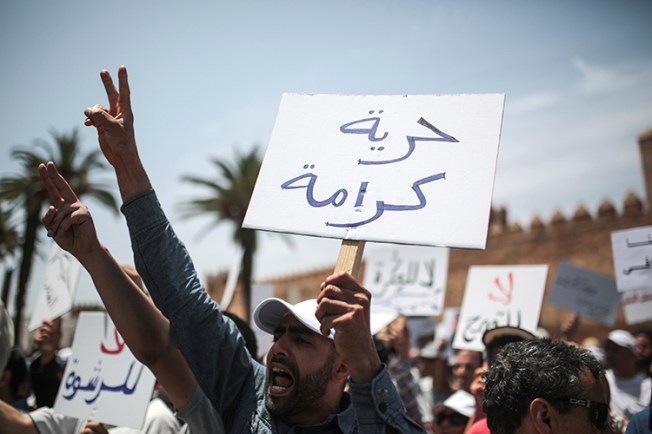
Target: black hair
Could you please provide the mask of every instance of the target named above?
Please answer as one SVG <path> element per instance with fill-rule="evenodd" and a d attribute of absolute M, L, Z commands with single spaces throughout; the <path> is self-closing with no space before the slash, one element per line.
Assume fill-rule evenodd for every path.
<path fill-rule="evenodd" d="M 506 335 L 499 336 L 493 339 L 490 343 L 486 345 L 487 360 L 490 364 L 494 357 L 493 353 L 496 348 L 501 348 L 510 343 L 523 341 L 524 339 L 523 337 L 515 335 L 506 334 Z"/>
<path fill-rule="evenodd" d="M 589 351 L 573 346 L 561 341 L 545 338 L 506 344 L 491 365 L 485 376 L 486 382 L 484 396 L 483 408 L 487 416 L 487 424 L 492 434 L 512 434 L 520 425 L 532 401 L 537 398 L 544 398 L 562 413 L 569 412 L 571 406 L 554 400 L 560 398 L 583 398 L 584 386 L 581 376 L 588 372 L 598 380 L 605 374 L 602 366 Z"/>

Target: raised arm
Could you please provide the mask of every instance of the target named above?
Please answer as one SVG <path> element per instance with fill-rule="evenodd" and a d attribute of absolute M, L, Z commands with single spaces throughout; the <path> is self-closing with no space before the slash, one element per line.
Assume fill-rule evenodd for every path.
<path fill-rule="evenodd" d="M 105 247 L 98 240 L 92 218 L 86 206 L 82 204 L 66 181 L 58 172 L 54 164 L 39 165 L 39 173 L 51 197 L 53 204 L 47 211 L 43 220 L 49 236 L 53 238 L 60 247 L 74 255 L 89 273 L 102 300 L 118 330 L 137 359 L 149 367 L 168 393 L 173 404 L 178 408 L 184 407 L 189 401 L 195 389 L 196 381 L 180 352 L 172 346 L 168 338 L 169 322 L 149 299 L 127 275 Z"/>
<path fill-rule="evenodd" d="M 136 143 L 133 123 L 134 119 L 130 99 L 130 91 L 126 66 L 121 66 L 118 71 L 119 91 L 115 88 L 112 78 L 107 70 L 101 70 L 100 75 L 108 97 L 109 103 L 108 109 L 99 104 L 89 107 L 84 110 L 86 117 L 85 125 L 96 127 L 101 150 L 109 162 L 114 168 L 123 202 L 151 188 L 150 181 L 138 154 Z"/>
<path fill-rule="evenodd" d="M 114 167 L 123 201 L 121 209 L 126 218 L 136 267 L 160 312 L 169 320 L 170 339 L 173 345 L 180 349 L 197 382 L 220 413 L 234 408 L 232 403 L 237 401 L 241 404 L 248 399 L 248 406 L 253 408 L 257 405 L 254 378 L 264 378 L 264 369 L 248 354 L 241 336 L 234 323 L 223 316 L 219 307 L 208 295 L 201 284 L 193 264 L 184 245 L 177 237 L 159 203 L 137 151 L 126 67 L 120 67 L 118 73 L 119 85 L 117 90 L 108 72 L 104 70 L 100 73 L 109 101 L 109 109 L 96 105 L 86 109 L 86 125 L 97 127 L 100 146 L 109 163 Z"/>

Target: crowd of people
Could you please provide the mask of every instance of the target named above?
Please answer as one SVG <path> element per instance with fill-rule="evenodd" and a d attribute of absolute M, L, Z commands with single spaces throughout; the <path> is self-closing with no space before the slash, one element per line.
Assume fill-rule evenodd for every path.
<path fill-rule="evenodd" d="M 85 110 L 87 126 L 95 127 L 102 152 L 115 171 L 134 254 L 135 269 L 118 264 L 98 238 L 91 214 L 51 161 L 39 165 L 39 174 L 53 201 L 42 220 L 48 234 L 60 247 L 75 256 L 90 275 L 110 317 L 136 358 L 153 372 L 159 386 L 153 395 L 141 433 L 346 433 L 425 432 L 438 434 L 593 433 L 650 433 L 649 410 L 652 387 L 652 331 L 614 330 L 589 342 L 572 342 L 572 326 L 557 340 L 541 330 L 530 331 L 515 327 L 496 327 L 483 333 L 484 351 L 451 350 L 451 337 L 432 336 L 425 345 L 413 346 L 407 319 L 401 316 L 373 337 L 371 333 L 371 292 L 348 273 L 337 273 L 325 278 L 316 297 L 293 305 L 276 298 L 265 299 L 253 312 L 254 325 L 273 336 L 273 344 L 261 361 L 249 325 L 222 310 L 205 292 L 183 243 L 179 240 L 160 205 L 138 153 L 133 125 L 127 69 L 119 68 L 117 89 L 107 70 L 100 73 L 109 101 L 108 109 L 98 104 Z M 3 307 L 0 311 L 0 366 L 5 366 L 0 382 L 0 433 L 118 433 L 130 430 L 56 414 L 52 409 L 69 351 L 60 348 L 61 320 L 45 321 L 33 337 L 35 352 L 26 359 L 13 344 L 10 321 Z"/>

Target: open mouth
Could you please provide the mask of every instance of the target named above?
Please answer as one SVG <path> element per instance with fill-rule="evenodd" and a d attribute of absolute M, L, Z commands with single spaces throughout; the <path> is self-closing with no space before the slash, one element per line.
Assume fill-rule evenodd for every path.
<path fill-rule="evenodd" d="M 276 396 L 283 395 L 290 391 L 295 382 L 293 377 L 287 370 L 282 367 L 272 367 L 270 373 L 271 376 L 268 389 L 269 394 Z"/>

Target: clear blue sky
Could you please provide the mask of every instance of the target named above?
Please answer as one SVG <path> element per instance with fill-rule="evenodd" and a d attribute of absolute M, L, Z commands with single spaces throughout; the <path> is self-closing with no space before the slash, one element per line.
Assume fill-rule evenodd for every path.
<path fill-rule="evenodd" d="M 605 197 L 619 206 L 629 190 L 644 195 L 642 174 L 636 137 L 652 124 L 652 1 L 575 0 L 571 1 L 326 1 L 119 1 L 108 3 L 73 0 L 63 2 L 37 1 L 4 1 L 0 6 L 0 172 L 4 175 L 16 170 L 9 157 L 11 147 L 40 138 L 48 139 L 51 127 L 63 133 L 79 127 L 87 149 L 97 146 L 94 132 L 83 127 L 83 107 L 106 101 L 98 73 L 104 67 L 115 73 L 121 63 L 129 68 L 137 137 L 142 157 L 163 204 L 194 259 L 200 275 L 229 267 L 233 251 L 229 226 L 207 232 L 208 219 L 180 221 L 177 204 L 201 193 L 180 182 L 182 174 L 212 175 L 209 157 L 229 158 L 236 147 L 248 149 L 254 144 L 267 145 L 282 92 L 357 94 L 423 94 L 500 92 L 507 95 L 493 201 L 508 208 L 510 219 L 526 227 L 535 214 L 547 221 L 557 208 L 568 216 L 581 203 L 593 213 Z M 255 275 L 261 278 L 302 271 L 334 262 L 340 242 L 293 236 L 295 248 L 290 250 L 278 236 L 262 234 Z M 132 262 L 123 218 L 112 216 L 90 201 L 102 240 L 121 261 Z M 35 273 L 31 287 L 38 287 L 41 277 Z M 111 171 L 103 178 L 113 182 Z"/>

